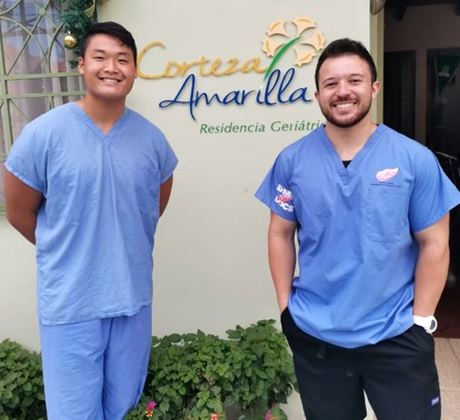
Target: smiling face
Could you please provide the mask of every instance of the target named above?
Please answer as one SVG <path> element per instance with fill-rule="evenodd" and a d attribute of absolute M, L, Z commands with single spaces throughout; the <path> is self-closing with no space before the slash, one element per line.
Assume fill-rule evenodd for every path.
<path fill-rule="evenodd" d="M 135 79 L 137 76 L 136 71 L 135 60 L 132 50 L 117 38 L 108 35 L 98 34 L 90 38 L 84 57 L 79 57 L 79 71 L 83 76 L 86 86 L 86 96 L 96 100 L 111 101 L 124 101 L 127 95 L 131 90 Z"/>
<path fill-rule="evenodd" d="M 315 94 L 322 112 L 329 123 L 341 128 L 348 128 L 356 125 L 366 118 L 370 118 L 370 111 L 372 100 L 376 97 L 380 87 L 380 83 L 376 81 L 372 82 L 371 72 L 368 63 L 356 55 L 347 54 L 340 56 L 326 59 L 319 70 L 318 90 Z"/>

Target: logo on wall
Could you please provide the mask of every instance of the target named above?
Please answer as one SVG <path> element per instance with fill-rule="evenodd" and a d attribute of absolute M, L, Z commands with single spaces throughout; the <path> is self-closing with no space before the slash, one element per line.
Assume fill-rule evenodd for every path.
<path fill-rule="evenodd" d="M 217 104 L 225 106 L 231 105 L 242 106 L 250 102 L 262 106 L 286 105 L 298 102 L 307 103 L 311 101 L 307 94 L 308 90 L 307 85 L 294 89 L 294 80 L 297 70 L 293 67 L 283 72 L 275 67 L 283 55 L 293 54 L 294 65 L 301 67 L 310 63 L 313 59 L 325 46 L 325 39 L 322 33 L 316 29 L 316 23 L 308 17 L 299 17 L 289 21 L 283 20 L 278 20 L 270 24 L 266 32 L 266 36 L 262 43 L 262 49 L 268 58 L 273 57 L 267 68 L 261 63 L 265 60 L 258 56 L 243 60 L 235 57 L 224 60 L 220 58 L 210 59 L 203 55 L 198 59 L 190 62 L 180 61 L 169 61 L 165 64 L 164 71 L 157 73 L 146 73 L 142 62 L 147 53 L 151 54 L 155 48 L 167 48 L 161 41 L 154 41 L 143 47 L 138 56 L 138 74 L 141 78 L 153 80 L 168 78 L 185 77 L 184 82 L 172 99 L 162 100 L 159 104 L 160 108 L 165 109 L 178 105 L 187 105 L 191 117 L 196 121 L 196 111 L 199 105 L 210 106 Z M 237 89 L 226 92 L 208 92 L 198 89 L 198 83 L 197 78 L 214 77 L 226 77 L 236 73 L 255 73 L 264 74 L 262 84 L 259 89 Z"/>
<path fill-rule="evenodd" d="M 265 74 L 264 79 L 268 77 L 278 61 L 287 50 L 293 47 L 296 57 L 295 65 L 300 67 L 311 62 L 318 52 L 324 49 L 325 39 L 322 33 L 317 30 L 308 38 L 304 38 L 304 35 L 311 31 L 311 29 L 316 28 L 315 22 L 307 17 L 301 17 L 291 20 L 289 23 L 296 28 L 297 32 L 296 36 L 292 39 L 288 41 L 289 35 L 286 29 L 286 20 L 278 20 L 272 23 L 267 31 L 267 36 L 263 42 L 263 51 L 270 57 L 274 57 Z M 297 43 L 299 46 L 292 47 Z"/>

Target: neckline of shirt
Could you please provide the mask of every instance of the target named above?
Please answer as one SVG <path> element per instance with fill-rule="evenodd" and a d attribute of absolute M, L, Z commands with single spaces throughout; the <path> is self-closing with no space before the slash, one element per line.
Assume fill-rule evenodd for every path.
<path fill-rule="evenodd" d="M 122 115 L 115 123 L 111 129 L 106 135 L 102 130 L 86 112 L 75 102 L 68 103 L 76 113 L 83 121 L 96 135 L 99 139 L 109 143 L 113 141 L 116 135 L 123 125 L 130 111 L 127 107 L 125 107 Z"/>
<path fill-rule="evenodd" d="M 359 152 L 355 155 L 353 159 L 347 167 L 344 166 L 343 162 L 332 143 L 325 132 L 325 127 L 323 124 L 319 129 L 320 138 L 328 153 L 338 174 L 344 183 L 348 183 L 349 181 L 358 170 L 360 163 L 364 158 L 379 142 L 387 128 L 384 124 L 379 124 L 376 129 L 371 135 Z"/>

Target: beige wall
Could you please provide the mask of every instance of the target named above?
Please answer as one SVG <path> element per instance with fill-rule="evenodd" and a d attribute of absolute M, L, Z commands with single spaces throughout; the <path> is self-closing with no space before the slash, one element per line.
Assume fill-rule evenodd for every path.
<path fill-rule="evenodd" d="M 253 198 L 253 194 L 281 149 L 304 134 L 299 132 L 222 135 L 199 135 L 200 123 L 269 123 L 277 119 L 289 122 L 305 119 L 316 121 L 322 118 L 316 103 L 288 106 L 260 107 L 250 104 L 246 107 L 200 107 L 197 111 L 198 122 L 193 122 L 184 106 L 161 111 L 158 107 L 159 101 L 172 98 L 183 80 L 175 79 L 154 81 L 138 79 L 127 104 L 156 123 L 165 133 L 180 159 L 170 204 L 158 227 L 155 254 L 154 330 L 156 335 L 194 331 L 199 328 L 206 332 L 220 334 L 237 324 L 248 324 L 263 318 L 278 318 L 278 312 L 267 263 L 266 238 L 269 210 Z M 99 20 L 117 20 L 132 31 L 140 48 L 154 40 L 165 42 L 166 50 L 159 49 L 146 61 L 151 66 L 160 68 L 167 60 L 192 61 L 203 56 L 226 59 L 237 56 L 242 60 L 255 56 L 264 57 L 261 47 L 268 24 L 278 19 L 289 19 L 305 15 L 314 19 L 328 41 L 345 36 L 358 39 L 370 46 L 369 0 L 331 1 L 319 2 L 264 0 L 221 2 L 206 0 L 195 2 L 168 3 L 149 0 L 109 0 L 99 11 Z M 0 293 L 0 340 L 9 337 L 31 348 L 40 348 L 35 317 L 35 272 L 33 248 L 7 225 L 4 220 L 0 220 L 0 264 L 1 270 Z M 222 92 L 234 89 L 258 89 L 262 82 L 260 74 L 236 74 L 223 78 L 196 78 L 200 90 Z M 313 64 L 298 70 L 295 85 L 309 87 L 309 95 L 313 99 Z M 291 404 L 290 412 L 293 420 L 303 418 L 298 399 Z M 286 69 L 293 65 L 287 53 L 279 67 Z"/>
<path fill-rule="evenodd" d="M 385 52 L 396 51 L 416 51 L 416 78 L 415 83 L 416 87 L 415 106 L 415 138 L 424 143 L 426 139 L 426 109 L 427 49 L 460 47 L 460 19 L 454 12 L 454 6 L 450 4 L 440 4 L 442 5 L 420 6 L 408 7 L 402 21 L 397 21 L 391 13 L 387 14 L 385 25 Z"/>

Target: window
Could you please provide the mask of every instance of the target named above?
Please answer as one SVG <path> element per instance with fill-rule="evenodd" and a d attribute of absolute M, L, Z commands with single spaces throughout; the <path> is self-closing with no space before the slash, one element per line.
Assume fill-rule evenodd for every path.
<path fill-rule="evenodd" d="M 7 154 L 14 140 L 28 122 L 56 106 L 75 100 L 83 95 L 83 81 L 76 70 L 70 68 L 68 62 L 73 53 L 65 49 L 61 29 L 60 20 L 61 4 L 50 0 L 0 0 L 0 142 L 0 212 L 4 210 L 3 177 L 3 169 Z"/>

